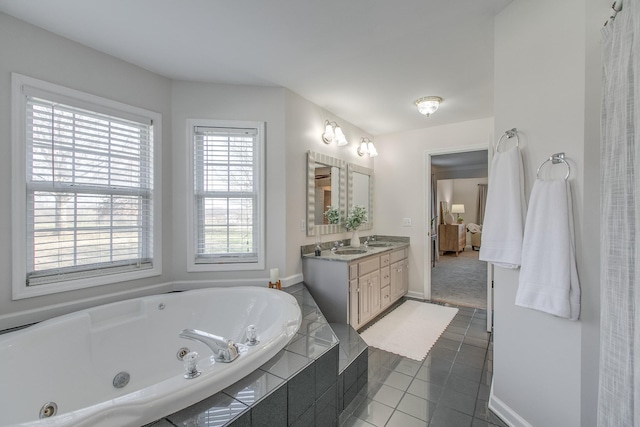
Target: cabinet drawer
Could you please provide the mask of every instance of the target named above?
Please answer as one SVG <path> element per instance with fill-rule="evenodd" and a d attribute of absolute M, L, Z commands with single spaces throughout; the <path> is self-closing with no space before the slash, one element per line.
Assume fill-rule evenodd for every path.
<path fill-rule="evenodd" d="M 390 267 L 386 266 L 388 267 L 385 267 L 381 268 L 381 287 L 384 287 L 390 284 Z"/>
<path fill-rule="evenodd" d="M 358 277 L 358 264 L 356 263 L 349 265 L 349 278 L 350 280 L 355 279 Z"/>
<path fill-rule="evenodd" d="M 374 258 L 370 259 L 359 263 L 359 275 L 361 276 L 372 272 L 379 269 L 380 267 L 380 260 L 379 256 Z"/>
<path fill-rule="evenodd" d="M 390 265 L 390 259 L 389 254 L 385 254 L 380 256 L 380 266 L 383 267 Z"/>
<path fill-rule="evenodd" d="M 390 296 L 390 286 L 386 286 L 381 289 L 381 303 L 382 307 L 385 307 L 389 305 L 391 301 Z"/>
<path fill-rule="evenodd" d="M 406 258 L 406 256 L 405 249 L 401 249 L 390 253 L 390 263 L 392 264 L 405 258 Z"/>

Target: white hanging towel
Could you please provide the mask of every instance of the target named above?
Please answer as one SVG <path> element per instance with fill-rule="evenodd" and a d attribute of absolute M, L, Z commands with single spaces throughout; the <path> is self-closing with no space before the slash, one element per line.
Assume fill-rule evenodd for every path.
<path fill-rule="evenodd" d="M 479 259 L 504 268 L 516 269 L 520 266 L 523 234 L 526 209 L 522 160 L 519 148 L 515 146 L 503 152 L 497 152 L 493 157 L 489 179 L 484 221 L 482 225 L 482 243 L 480 248 Z"/>
<path fill-rule="evenodd" d="M 522 259 L 518 290 L 516 296 L 516 305 L 538 310 L 567 319 L 578 320 L 580 311 L 580 288 L 575 260 L 574 231 L 571 194 L 568 182 L 564 180 L 543 181 L 538 179 L 534 184 L 531 195 L 525 228 L 522 252 Z"/>

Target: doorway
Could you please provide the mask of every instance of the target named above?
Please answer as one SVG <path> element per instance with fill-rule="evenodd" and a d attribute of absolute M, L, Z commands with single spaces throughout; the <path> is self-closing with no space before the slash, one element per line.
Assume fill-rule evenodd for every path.
<path fill-rule="evenodd" d="M 486 263 L 478 260 L 480 243 L 482 216 L 479 212 L 478 200 L 480 186 L 485 191 L 488 178 L 489 155 L 487 145 L 477 145 L 452 149 L 442 149 L 425 153 L 425 175 L 429 181 L 425 187 L 425 212 L 427 236 L 426 249 L 424 294 L 427 299 L 457 305 L 492 310 L 490 270 Z"/>
<path fill-rule="evenodd" d="M 437 226 L 433 226 L 437 236 L 436 261 L 432 263 L 431 278 L 431 296 L 433 301 L 482 309 L 487 309 L 486 284 L 486 262 L 479 260 L 479 251 L 481 244 L 481 228 L 484 205 L 478 206 L 485 198 L 487 183 L 487 172 L 485 166 L 471 174 L 464 171 L 465 178 L 454 178 L 437 179 L 435 198 L 436 206 L 440 207 L 436 217 Z M 437 166 L 440 156 L 432 156 L 432 171 L 435 178 L 444 173 L 450 174 L 452 169 L 448 167 L 444 171 Z M 444 219 L 442 213 L 453 210 L 453 214 L 449 213 Z M 484 155 L 486 160 L 486 150 Z"/>

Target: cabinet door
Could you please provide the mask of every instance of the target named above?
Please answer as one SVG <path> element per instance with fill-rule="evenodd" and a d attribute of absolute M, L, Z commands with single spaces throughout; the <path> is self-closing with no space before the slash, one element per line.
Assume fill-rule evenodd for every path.
<path fill-rule="evenodd" d="M 370 294 L 371 308 L 371 312 L 372 316 L 377 315 L 381 308 L 381 291 L 380 270 L 371 273 L 369 292 Z"/>
<path fill-rule="evenodd" d="M 373 317 L 378 314 L 381 308 L 381 301 L 380 274 L 378 269 L 376 271 L 360 277 L 359 280 L 359 300 L 360 304 L 359 309 L 359 326 L 365 323 Z"/>
<path fill-rule="evenodd" d="M 401 295 L 407 294 L 408 290 L 409 278 L 408 259 L 403 259 L 405 260 L 401 261 L 402 267 L 402 274 L 401 291 Z"/>
<path fill-rule="evenodd" d="M 358 284 L 359 292 L 358 296 L 359 306 L 359 314 L 358 325 L 364 324 L 371 316 L 372 312 L 370 296 L 371 274 L 366 275 L 362 276 L 358 279 Z"/>
<path fill-rule="evenodd" d="M 360 320 L 359 309 L 359 291 L 358 280 L 349 280 L 349 323 L 354 329 L 358 328 Z"/>
<path fill-rule="evenodd" d="M 399 268 L 400 262 L 395 263 L 391 264 L 390 279 L 390 292 L 392 301 L 396 300 L 400 294 L 401 283 L 400 270 Z"/>

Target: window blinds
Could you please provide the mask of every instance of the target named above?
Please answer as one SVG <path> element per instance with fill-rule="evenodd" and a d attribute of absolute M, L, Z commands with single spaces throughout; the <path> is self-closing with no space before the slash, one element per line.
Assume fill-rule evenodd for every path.
<path fill-rule="evenodd" d="M 27 237 L 28 243 L 27 286 L 151 267 L 153 255 L 152 248 L 153 145 L 152 124 L 76 107 L 28 95 L 26 117 L 27 165 Z"/>
<path fill-rule="evenodd" d="M 258 202 L 259 189 L 257 168 L 258 130 L 253 128 L 247 129 L 211 127 L 196 127 L 194 134 L 194 183 L 195 263 L 258 263 L 258 243 L 259 237 Z"/>

